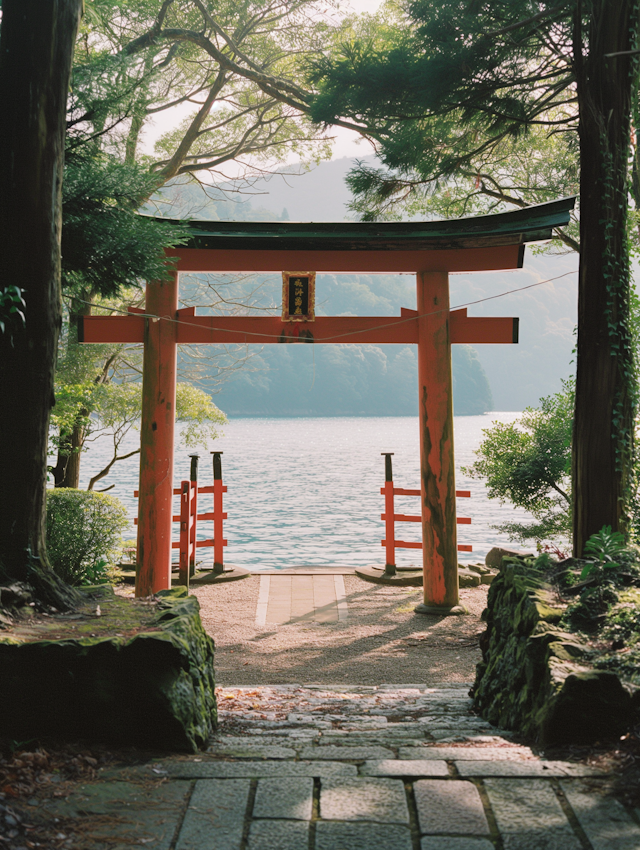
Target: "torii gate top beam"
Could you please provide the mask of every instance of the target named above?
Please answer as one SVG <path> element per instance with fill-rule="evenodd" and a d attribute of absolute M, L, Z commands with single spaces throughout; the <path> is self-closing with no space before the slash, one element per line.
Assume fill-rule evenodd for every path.
<path fill-rule="evenodd" d="M 190 236 L 186 244 L 168 251 L 168 256 L 175 258 L 179 272 L 266 272 L 294 268 L 313 268 L 316 272 L 387 273 L 435 271 L 460 272 L 519 268 L 523 265 L 524 243 L 550 239 L 555 227 L 565 225 L 576 198 L 570 197 L 556 201 L 506 213 L 447 221 L 374 223 L 367 222 L 313 223 L 281 222 L 228 222 L 188 221 Z"/>

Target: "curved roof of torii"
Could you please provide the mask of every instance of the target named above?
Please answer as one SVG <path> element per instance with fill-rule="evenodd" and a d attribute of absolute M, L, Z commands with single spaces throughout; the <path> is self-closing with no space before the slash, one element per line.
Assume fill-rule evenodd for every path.
<path fill-rule="evenodd" d="M 532 242 L 551 239 L 553 229 L 567 224 L 575 202 L 575 195 L 555 201 L 503 213 L 451 220 L 398 222 L 358 222 L 314 223 L 270 221 L 266 222 L 244 222 L 191 220 L 187 222 L 191 235 L 186 247 L 205 249 L 228 247 L 257 249 L 312 250 L 388 250 L 462 248 Z"/>
<path fill-rule="evenodd" d="M 575 202 L 574 196 L 505 213 L 450 220 L 419 222 L 339 222 L 335 223 L 192 221 L 186 222 L 189 234 L 184 244 L 166 253 L 178 259 L 178 269 L 182 271 L 267 271 L 296 266 L 324 271 L 405 271 L 432 268 L 455 271 L 521 267 L 524 243 L 551 239 L 554 229 L 567 224 Z M 431 256 L 428 265 L 424 264 L 426 252 Z"/>

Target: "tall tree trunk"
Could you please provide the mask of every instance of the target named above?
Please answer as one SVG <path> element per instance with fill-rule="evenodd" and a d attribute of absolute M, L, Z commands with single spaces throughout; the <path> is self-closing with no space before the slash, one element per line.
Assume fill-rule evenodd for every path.
<path fill-rule="evenodd" d="M 57 342 L 61 319 L 60 280 L 61 185 L 63 165 L 66 101 L 74 46 L 83 0 L 3 0 L 0 39 L 0 116 L 0 286 L 17 285 L 25 291 L 26 325 L 10 339 L 7 333 L 0 336 L 0 558 L 0 580 L 22 580 L 32 584 L 41 599 L 61 607 L 74 599 L 74 592 L 55 577 L 46 560 L 44 519 L 49 413 L 54 402 L 53 379 Z"/>
<path fill-rule="evenodd" d="M 85 428 L 83 424 L 84 417 L 89 416 L 89 411 L 84 407 L 70 432 L 61 429 L 58 441 L 58 449 L 56 466 L 51 469 L 54 481 L 54 487 L 79 489 L 81 455 L 85 437 Z"/>
<path fill-rule="evenodd" d="M 79 488 L 81 457 L 86 434 L 86 418 L 91 414 L 87 408 L 81 408 L 78 412 L 76 420 L 71 430 L 61 429 L 58 439 L 57 463 L 51 470 L 56 488 Z M 81 318 L 91 314 L 91 304 L 92 296 L 90 292 L 83 291 L 81 299 L 72 298 L 69 310 L 69 328 L 67 344 L 68 352 L 78 347 L 78 329 Z"/>
<path fill-rule="evenodd" d="M 585 541 L 605 525 L 624 531 L 633 454 L 633 427 L 636 403 L 635 379 L 629 321 L 630 280 L 627 236 L 630 124 L 637 79 L 637 58 L 626 55 L 607 57 L 637 48 L 638 0 L 592 0 L 587 42 L 589 51 L 583 55 L 583 36 L 578 3 L 574 49 L 580 116 L 580 224 L 581 246 L 579 281 L 577 366 L 573 447 L 574 555 L 581 556 Z"/>

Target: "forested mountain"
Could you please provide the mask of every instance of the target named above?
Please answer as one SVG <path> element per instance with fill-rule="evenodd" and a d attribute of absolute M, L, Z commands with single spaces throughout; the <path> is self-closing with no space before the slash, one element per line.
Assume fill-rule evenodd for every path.
<path fill-rule="evenodd" d="M 520 316 L 520 345 L 453 346 L 454 402 L 456 414 L 480 413 L 489 410 L 519 410 L 560 389 L 560 381 L 572 373 L 573 330 L 576 322 L 577 260 L 576 255 L 546 256 L 527 248 L 523 270 L 451 275 L 451 307 L 469 305 L 469 315 Z M 412 414 L 417 411 L 417 367 L 413 347 L 340 345 L 283 347 L 267 345 L 219 389 L 215 402 L 229 414 L 264 415 Z M 254 195 L 225 194 L 224 187 L 212 187 L 205 191 L 193 184 L 163 190 L 166 199 L 147 209 L 166 216 L 229 220 L 346 220 L 349 195 L 343 179 L 353 161 L 347 158 L 321 164 L 311 171 L 294 177 L 272 176 L 253 185 Z M 415 308 L 415 285 L 411 275 L 318 275 L 317 303 L 318 315 L 398 315 L 401 307 Z M 278 276 L 263 276 L 259 305 L 279 312 L 280 282 Z M 196 298 L 188 303 L 210 303 Z M 558 280 L 542 283 L 563 274 Z"/>

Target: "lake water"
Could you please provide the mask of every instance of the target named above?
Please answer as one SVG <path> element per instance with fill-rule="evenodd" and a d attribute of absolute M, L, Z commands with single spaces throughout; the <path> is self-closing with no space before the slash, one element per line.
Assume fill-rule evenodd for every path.
<path fill-rule="evenodd" d="M 215 449 L 224 452 L 222 459 L 223 479 L 228 488 L 224 503 L 228 518 L 225 524 L 225 562 L 256 570 L 302 566 L 360 566 L 384 562 L 381 486 L 384 482 L 384 461 L 380 452 L 395 452 L 393 462 L 395 487 L 419 488 L 419 434 L 417 417 L 337 417 L 333 418 L 237 418 L 224 425 L 224 436 L 215 441 Z M 511 422 L 520 414 L 509 412 L 455 418 L 456 488 L 471 490 L 471 498 L 458 498 L 458 515 L 471 517 L 473 524 L 458 526 L 458 542 L 473 545 L 473 553 L 460 553 L 460 562 L 481 560 L 491 547 L 499 543 L 510 545 L 507 537 L 489 527 L 493 524 L 527 518 L 526 513 L 487 499 L 484 484 L 466 477 L 459 468 L 472 463 L 484 429 L 494 421 Z M 123 501 L 132 519 L 138 511 L 133 491 L 138 485 L 138 456 L 117 464 L 109 476 L 98 483 L 96 490 L 115 483 L 110 493 Z M 81 488 L 110 458 L 109 439 L 97 440 L 82 457 Z M 173 487 L 188 477 L 190 462 L 187 449 L 177 448 Z M 396 497 L 396 513 L 419 514 L 419 497 Z M 420 540 L 419 523 L 397 523 L 396 537 L 407 540 Z M 201 451 L 199 484 L 212 484 L 212 456 Z M 397 553 L 397 564 L 420 564 L 420 551 L 399 549 Z M 212 522 L 200 522 L 199 538 L 212 537 Z M 124 451 L 134 449 L 140 434 L 131 432 Z M 200 512 L 209 507 L 210 496 L 200 496 Z M 205 562 L 211 560 L 210 549 L 200 549 L 199 554 Z M 136 537 L 133 524 L 127 536 Z"/>

